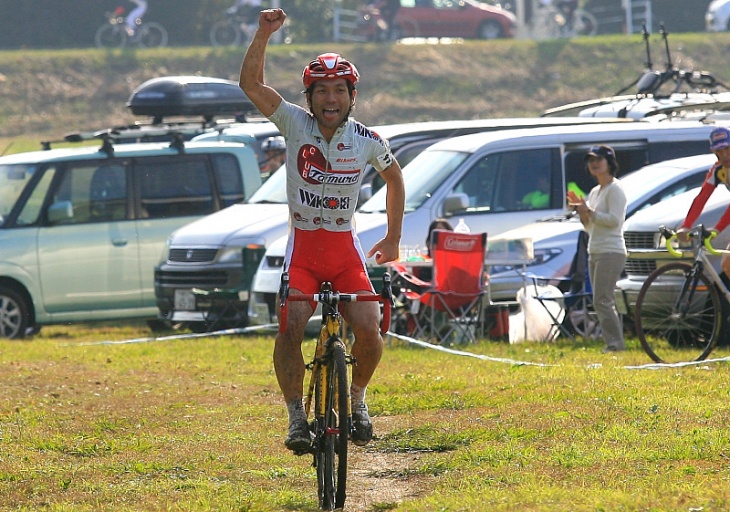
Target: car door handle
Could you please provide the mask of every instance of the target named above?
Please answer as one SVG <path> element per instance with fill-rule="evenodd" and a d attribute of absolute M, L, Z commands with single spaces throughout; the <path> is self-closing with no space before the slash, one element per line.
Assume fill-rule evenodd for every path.
<path fill-rule="evenodd" d="M 121 247 L 125 246 L 128 244 L 128 240 L 126 239 L 112 239 L 112 243 L 114 246 Z"/>

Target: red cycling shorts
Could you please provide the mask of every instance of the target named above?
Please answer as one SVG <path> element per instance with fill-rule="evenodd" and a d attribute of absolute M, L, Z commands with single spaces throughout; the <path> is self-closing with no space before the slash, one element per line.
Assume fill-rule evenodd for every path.
<path fill-rule="evenodd" d="M 334 290 L 344 293 L 352 293 L 367 290 L 375 292 L 366 269 L 365 258 L 358 239 L 351 231 L 333 232 L 322 229 L 307 231 L 294 228 L 288 240 L 285 268 L 290 275 L 290 288 L 299 290 L 303 293 L 313 294 L 318 292 L 323 281 L 330 281 Z"/>

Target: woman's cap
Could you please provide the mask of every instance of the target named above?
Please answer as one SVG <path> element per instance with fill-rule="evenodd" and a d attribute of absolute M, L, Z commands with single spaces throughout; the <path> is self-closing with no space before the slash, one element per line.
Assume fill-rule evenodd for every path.
<path fill-rule="evenodd" d="M 730 146 L 730 129 L 723 127 L 718 127 L 713 130 L 710 135 L 710 147 L 711 151 L 714 151 Z"/>
<path fill-rule="evenodd" d="M 597 145 L 591 147 L 586 155 L 585 154 L 584 161 L 591 157 L 597 157 L 609 159 L 615 159 L 615 154 L 614 149 L 607 145 Z"/>

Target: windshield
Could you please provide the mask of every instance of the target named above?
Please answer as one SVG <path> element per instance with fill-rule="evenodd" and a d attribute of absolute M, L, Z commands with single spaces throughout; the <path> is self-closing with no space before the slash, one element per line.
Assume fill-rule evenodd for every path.
<path fill-rule="evenodd" d="M 15 205 L 22 192 L 32 177 L 36 168 L 36 165 L 26 164 L 16 164 L 12 165 L 0 165 L 0 225 L 2 225 Z"/>
<path fill-rule="evenodd" d="M 269 203 L 286 204 L 287 200 L 286 191 L 286 170 L 284 164 L 278 170 L 274 172 L 248 200 L 248 204 L 259 203 Z"/>
<path fill-rule="evenodd" d="M 424 151 L 402 169 L 405 186 L 405 213 L 412 212 L 419 208 L 441 185 L 452 173 L 470 154 L 453 151 Z M 386 212 L 386 187 L 383 187 L 368 201 L 361 207 L 360 212 L 371 213 Z"/>

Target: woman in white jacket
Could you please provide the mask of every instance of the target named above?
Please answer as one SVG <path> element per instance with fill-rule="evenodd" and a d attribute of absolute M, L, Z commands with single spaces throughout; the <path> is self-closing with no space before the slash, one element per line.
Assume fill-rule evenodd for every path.
<path fill-rule="evenodd" d="M 618 170 L 618 165 L 614 149 L 606 145 L 596 145 L 591 148 L 585 157 L 586 169 L 599 183 L 590 192 L 587 199 L 580 198 L 573 192 L 568 192 L 569 201 L 575 208 L 585 229 L 588 233 L 589 272 L 593 293 L 593 303 L 599 321 L 606 346 L 604 352 L 623 351 L 625 347 L 622 324 L 615 306 L 614 295 L 615 285 L 623 270 L 626 258 L 626 249 L 623 233 L 627 201 L 625 193 L 615 175 Z"/>

